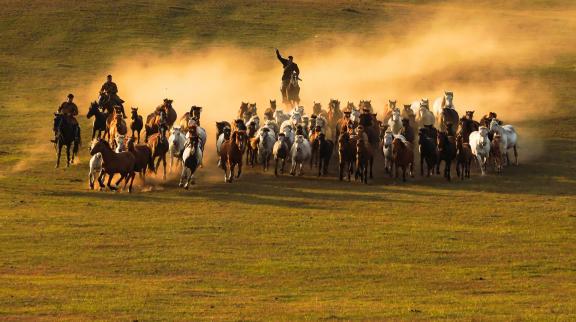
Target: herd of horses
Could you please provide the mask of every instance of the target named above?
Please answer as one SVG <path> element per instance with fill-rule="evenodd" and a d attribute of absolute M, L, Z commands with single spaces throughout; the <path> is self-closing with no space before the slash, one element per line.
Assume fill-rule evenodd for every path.
<path fill-rule="evenodd" d="M 272 165 L 276 176 L 284 174 L 286 163 L 290 163 L 289 174 L 303 176 L 306 165 L 319 176 L 329 176 L 331 163 L 337 162 L 338 179 L 350 181 L 352 176 L 365 184 L 374 177 L 374 162 L 382 164 L 386 175 L 406 180 L 407 176 L 414 177 L 415 160 L 419 159 L 421 176 L 439 175 L 443 163 L 443 176 L 450 181 L 452 177 L 452 168 L 455 163 L 457 176 L 461 179 L 469 178 L 474 159 L 483 176 L 490 166 L 498 174 L 511 162 L 507 152 L 513 149 L 516 165 L 518 161 L 517 146 L 518 135 L 512 125 L 502 125 L 493 111 L 478 121 L 474 120 L 474 111 L 467 111 L 461 118 L 453 103 L 453 92 L 445 92 L 430 109 L 428 99 L 422 99 L 397 108 L 396 101 L 390 100 L 380 118 L 375 113 L 370 100 L 361 100 L 358 105 L 350 102 L 342 109 L 338 100 L 330 99 L 327 111 L 315 101 L 309 114 L 298 104 L 277 109 L 276 100 L 271 100 L 260 119 L 255 103 L 242 103 L 234 120 L 216 122 L 216 151 L 219 167 L 223 170 L 225 183 L 241 177 L 243 165 L 254 167 L 260 165 L 266 172 Z M 99 102 L 92 102 L 86 117 L 94 118 L 90 154 L 90 188 L 97 180 L 102 190 L 106 185 L 110 190 L 117 190 L 122 181 L 130 192 L 137 172 L 144 181 L 147 171 L 157 171 L 162 163 L 164 180 L 166 176 L 167 157 L 170 157 L 170 172 L 176 163 L 181 169 L 179 186 L 187 189 L 194 181 L 194 174 L 201 167 L 207 139 L 206 131 L 201 126 L 201 107 L 194 106 L 178 120 L 170 99 L 166 100 L 144 119 L 135 107 L 131 109 L 129 127 L 117 106 L 105 106 Z M 112 186 L 113 176 L 121 175 Z M 145 134 L 142 144 L 140 134 L 143 129 Z"/>

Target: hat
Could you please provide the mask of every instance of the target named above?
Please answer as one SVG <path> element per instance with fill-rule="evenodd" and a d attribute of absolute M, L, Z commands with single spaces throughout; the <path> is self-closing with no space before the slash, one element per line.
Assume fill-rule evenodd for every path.
<path fill-rule="evenodd" d="M 74 95 L 70 93 L 70 94 L 67 95 L 68 98 L 74 98 Z"/>

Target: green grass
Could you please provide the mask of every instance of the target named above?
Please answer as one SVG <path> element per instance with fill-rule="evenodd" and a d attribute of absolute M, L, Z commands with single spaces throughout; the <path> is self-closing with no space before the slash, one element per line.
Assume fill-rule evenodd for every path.
<path fill-rule="evenodd" d="M 396 2 L 361 1 L 320 3 L 303 1 L 258 4 L 250 2 L 121 1 L 117 2 L 5 1 L 0 10 L 0 152 L 0 236 L 0 319 L 40 320 L 45 319 L 234 320 L 357 319 L 574 320 L 576 316 L 576 202 L 574 114 L 576 87 L 574 48 L 548 62 L 535 62 L 532 67 L 510 73 L 546 81 L 554 93 L 556 115 L 528 120 L 521 126 L 538 132 L 546 152 L 516 168 L 507 168 L 504 176 L 473 177 L 471 181 L 446 183 L 438 177 L 397 184 L 379 174 L 372 185 L 340 183 L 332 179 L 274 177 L 249 171 L 241 181 L 231 185 L 202 183 L 207 174 L 199 173 L 198 184 L 190 193 L 176 189 L 173 179 L 152 191 L 129 194 L 97 193 L 86 190 L 86 149 L 82 149 L 82 165 L 54 171 L 51 147 L 31 149 L 29 144 L 46 144 L 47 138 L 36 140 L 39 134 L 50 136 L 51 114 L 65 92 L 87 85 L 121 53 L 156 51 L 173 44 L 183 51 L 229 43 L 252 48 L 265 48 L 307 39 L 318 33 L 371 33 L 375 25 L 393 25 L 406 21 L 412 12 L 430 12 L 437 4 L 428 1 Z M 558 10 L 571 2 L 540 1 L 530 4 L 534 10 Z M 32 169 L 11 171 L 31 153 L 40 155 Z M 514 8 L 481 3 L 510 15 Z M 557 32 L 564 32 L 561 23 L 556 22 Z M 89 123 L 82 118 L 85 135 Z"/>

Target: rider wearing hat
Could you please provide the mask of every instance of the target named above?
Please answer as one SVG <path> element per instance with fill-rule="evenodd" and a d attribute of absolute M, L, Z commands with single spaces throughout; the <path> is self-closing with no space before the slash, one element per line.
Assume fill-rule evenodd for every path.
<path fill-rule="evenodd" d="M 287 100 L 286 90 L 290 82 L 293 73 L 296 73 L 297 78 L 300 72 L 297 64 L 293 60 L 293 56 L 288 56 L 288 59 L 282 57 L 278 49 L 276 49 L 276 53 L 278 60 L 282 63 L 283 67 L 283 74 L 281 80 L 282 80 L 281 87 L 281 92 L 283 97 L 283 101 L 286 102 Z"/>

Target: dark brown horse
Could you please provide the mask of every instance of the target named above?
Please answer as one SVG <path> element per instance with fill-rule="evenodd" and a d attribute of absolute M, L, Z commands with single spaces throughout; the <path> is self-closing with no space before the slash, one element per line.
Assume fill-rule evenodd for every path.
<path fill-rule="evenodd" d="M 143 120 L 141 115 L 138 115 L 138 108 L 136 107 L 137 108 L 132 107 L 131 110 L 131 124 L 130 122 L 131 136 L 132 138 L 136 138 L 134 133 L 137 133 L 137 143 L 140 143 L 140 134 L 143 127 Z"/>
<path fill-rule="evenodd" d="M 66 145 L 67 165 L 68 168 L 74 161 L 74 158 L 78 153 L 81 142 L 80 128 L 78 124 L 74 121 L 73 117 L 57 113 L 55 113 L 54 116 L 53 130 L 56 138 L 55 142 L 55 147 L 57 154 L 56 168 L 58 168 L 60 163 L 61 153 L 62 148 Z M 70 153 L 72 148 L 72 154 Z"/>
<path fill-rule="evenodd" d="M 291 76 L 290 81 L 286 89 L 286 95 L 288 102 L 291 106 L 296 106 L 301 103 L 300 102 L 300 97 L 299 95 L 300 91 L 300 87 L 298 83 L 299 79 L 297 74 L 293 73 Z"/>
<path fill-rule="evenodd" d="M 471 163 L 474 157 L 472 153 L 471 147 L 469 143 L 464 141 L 464 138 L 459 134 L 456 139 L 457 144 L 456 145 L 457 150 L 456 161 L 456 166 L 457 176 L 463 180 L 465 178 L 470 178 L 470 169 Z"/>
<path fill-rule="evenodd" d="M 145 183 L 146 170 L 150 169 L 148 170 L 155 172 L 154 161 L 152 155 L 152 151 L 148 145 L 141 144 L 135 145 L 134 142 L 135 138 L 129 138 L 127 146 L 129 151 L 134 155 L 135 159 L 135 166 L 134 168 L 135 172 L 138 172 L 143 183 Z"/>
<path fill-rule="evenodd" d="M 244 152 L 246 148 L 247 142 L 247 135 L 245 131 L 234 131 L 229 139 L 222 144 L 220 152 L 221 166 L 225 173 L 225 182 L 232 183 L 234 176 L 234 170 L 237 164 L 238 168 L 238 172 L 236 178 L 240 177 L 242 169 L 242 160 Z"/>
<path fill-rule="evenodd" d="M 169 150 L 169 144 L 168 140 L 165 135 L 166 129 L 163 127 L 161 127 L 161 131 L 150 136 L 148 140 L 147 144 L 151 151 L 152 155 L 153 162 L 156 161 L 155 168 L 156 172 L 159 168 L 160 163 L 162 160 L 163 168 L 163 179 L 166 180 L 166 155 Z"/>
<path fill-rule="evenodd" d="M 105 137 L 107 133 L 107 119 L 108 115 L 100 110 L 98 103 L 94 101 L 91 104 L 88 110 L 87 117 L 89 119 L 94 116 L 92 136 L 92 139 L 97 138 Z M 98 133 L 96 137 L 96 132 Z"/>
<path fill-rule="evenodd" d="M 419 142 L 420 158 L 420 162 L 421 176 L 424 176 L 424 163 L 426 163 L 427 171 L 427 177 L 430 177 L 431 173 L 434 173 L 438 159 L 437 142 L 436 135 L 430 138 L 428 131 L 424 128 L 420 128 L 419 133 Z"/>
<path fill-rule="evenodd" d="M 314 165 L 318 165 L 319 161 L 319 143 L 321 143 L 317 140 L 318 136 L 322 133 L 322 128 L 319 126 L 314 126 L 311 130 L 309 134 L 309 141 L 311 145 L 310 167 L 311 169 Z"/>
<path fill-rule="evenodd" d="M 357 136 L 351 136 L 349 132 L 344 132 L 339 135 L 338 144 L 339 166 L 339 180 L 342 181 L 344 176 L 344 172 L 346 168 L 348 182 L 351 180 L 351 175 L 354 170 L 354 165 L 356 161 L 356 152 Z"/>
<path fill-rule="evenodd" d="M 111 190 L 117 190 L 120 182 L 125 178 L 124 189 L 130 180 L 130 184 L 128 190 L 130 192 L 132 191 L 132 187 L 135 175 L 135 156 L 130 152 L 122 152 L 118 153 L 114 152 L 107 141 L 100 139 L 93 141 L 89 154 L 93 155 L 97 153 L 101 153 L 103 162 L 102 166 L 103 168 L 98 179 L 101 189 L 104 187 L 103 178 L 105 174 L 108 174 L 108 181 L 106 186 Z M 115 186 L 111 186 L 112 177 L 117 173 L 121 175 L 119 179 L 116 181 Z"/>
<path fill-rule="evenodd" d="M 438 132 L 437 142 L 438 152 L 439 157 L 437 165 L 437 174 L 441 173 L 439 169 L 442 161 L 444 161 L 445 165 L 444 170 L 444 176 L 449 182 L 451 179 L 451 166 L 452 162 L 456 157 L 457 152 L 456 145 L 455 137 L 446 132 Z"/>
<path fill-rule="evenodd" d="M 406 180 L 406 172 L 408 169 L 412 178 L 413 176 L 414 158 L 414 154 L 412 146 L 409 142 L 405 142 L 399 138 L 395 138 L 392 143 L 393 164 L 394 164 L 396 174 L 396 178 L 398 178 L 399 174 L 398 168 L 402 168 L 402 174 L 404 183 Z"/>
<path fill-rule="evenodd" d="M 369 170 L 373 162 L 373 150 L 370 145 L 365 142 L 363 138 L 360 136 L 356 143 L 356 170 L 355 177 L 356 179 L 360 178 L 363 183 L 368 184 L 368 179 Z"/>

